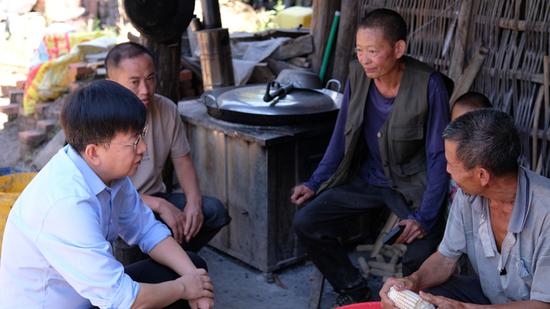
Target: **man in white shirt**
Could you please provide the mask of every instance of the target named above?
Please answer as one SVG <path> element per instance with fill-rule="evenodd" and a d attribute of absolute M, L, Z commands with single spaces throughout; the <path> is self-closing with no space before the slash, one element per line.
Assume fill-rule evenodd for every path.
<path fill-rule="evenodd" d="M 88 308 L 93 305 L 102 308 L 155 308 L 171 306 L 180 308 L 188 303 L 193 308 L 211 308 L 213 304 L 213 286 L 205 270 L 194 266 L 205 267 L 204 261 L 194 255 L 189 256 L 171 236 L 167 227 L 155 219 L 150 209 L 144 204 L 128 176 L 134 174 L 147 147 L 143 140 L 146 129 L 146 110 L 138 98 L 125 88 L 112 81 L 98 81 L 78 91 L 68 99 L 62 110 L 61 121 L 68 145 L 59 151 L 38 174 L 22 193 L 10 212 L 5 228 L 0 266 L 0 308 Z M 130 244 L 137 245 L 152 258 L 124 268 L 113 256 L 110 242 L 119 236 Z"/>

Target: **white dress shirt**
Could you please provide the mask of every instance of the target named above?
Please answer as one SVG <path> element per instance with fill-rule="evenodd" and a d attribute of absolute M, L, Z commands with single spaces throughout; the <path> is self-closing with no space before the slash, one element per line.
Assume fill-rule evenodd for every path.
<path fill-rule="evenodd" d="M 89 308 L 92 304 L 101 308 L 130 308 L 139 292 L 139 284 L 124 273 L 124 268 L 113 256 L 110 242 L 120 235 L 129 245 L 138 244 L 142 251 L 146 253 L 171 234 L 167 227 L 155 219 L 153 213 L 142 201 L 128 177 L 113 182 L 108 188 L 72 147 L 66 146 L 58 152 L 24 190 L 11 210 L 5 228 L 0 266 L 0 308 Z"/>

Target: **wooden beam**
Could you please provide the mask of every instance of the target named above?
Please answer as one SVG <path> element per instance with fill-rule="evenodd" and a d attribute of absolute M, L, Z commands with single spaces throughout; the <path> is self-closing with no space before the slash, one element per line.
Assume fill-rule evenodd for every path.
<path fill-rule="evenodd" d="M 355 39 L 355 35 L 358 22 L 359 0 L 342 0 L 341 9 L 341 15 L 337 38 L 332 78 L 339 80 L 343 85 L 347 78 L 349 67 L 349 63 L 353 55 L 353 50 Z"/>
<path fill-rule="evenodd" d="M 154 61 L 156 68 L 157 83 L 156 92 L 171 99 L 172 101 L 177 102 L 179 101 L 179 85 L 178 85 L 180 66 L 181 40 L 177 40 L 172 43 L 160 43 L 146 38 L 143 34 L 140 38 L 142 44 L 146 46 L 152 53 L 154 57 Z"/>
<path fill-rule="evenodd" d="M 549 90 L 550 85 L 549 74 L 550 74 L 549 61 L 549 56 L 545 55 L 543 59 L 543 71 L 544 75 L 543 79 L 544 93 L 544 102 L 545 112 L 544 116 L 545 122 L 545 129 L 547 129 L 549 125 L 550 121 L 550 88 Z"/>
<path fill-rule="evenodd" d="M 308 309 L 318 309 L 321 302 L 322 297 L 324 288 L 324 277 L 322 273 L 315 267 L 313 277 L 311 281 L 310 292 L 308 304 Z"/>
<path fill-rule="evenodd" d="M 550 89 L 549 91 L 550 83 L 550 76 L 549 78 L 550 70 L 549 57 L 546 53 L 543 58 L 543 72 L 544 76 L 543 80 L 544 94 L 544 134 L 547 134 L 547 138 L 543 139 L 542 143 L 541 152 L 539 157 L 537 166 L 535 170 L 536 173 L 541 174 L 542 170 L 543 161 L 547 156 L 546 148 L 547 144 L 550 139 L 548 139 L 550 116 Z"/>
<path fill-rule="evenodd" d="M 456 82 L 454 90 L 449 102 L 452 105 L 456 99 L 461 95 L 467 92 L 470 88 L 474 80 L 481 68 L 488 51 L 485 47 L 480 47 L 475 53 L 470 62 L 464 71 L 460 76 Z"/>
<path fill-rule="evenodd" d="M 460 9 L 458 19 L 458 23 L 456 33 L 456 37 L 450 66 L 449 71 L 449 76 L 453 81 L 457 82 L 463 70 L 464 62 L 465 52 L 467 48 L 467 44 L 468 34 L 470 26 L 470 21 L 472 14 L 472 8 L 473 0 L 463 0 Z"/>
<path fill-rule="evenodd" d="M 483 68 L 480 70 L 484 73 L 489 75 L 493 77 L 502 78 L 515 79 L 533 82 L 539 84 L 543 84 L 543 78 L 544 80 L 543 74 L 536 74 L 515 70 L 506 70 L 491 68 Z"/>
<path fill-rule="evenodd" d="M 201 55 L 200 56 L 201 67 L 204 90 L 209 90 L 220 87 L 233 86 L 235 83 L 230 44 L 229 33 L 227 28 L 217 28 L 215 29 L 207 29 L 196 31 L 197 35 L 197 39 Z"/>
<path fill-rule="evenodd" d="M 373 249 L 370 256 L 372 258 L 376 257 L 379 254 L 380 250 L 384 244 L 383 243 L 384 236 L 396 225 L 399 220 L 399 219 L 395 213 L 391 212 L 387 219 L 374 244 Z"/>
<path fill-rule="evenodd" d="M 529 22 L 525 20 L 506 19 L 502 18 L 498 21 L 498 25 L 500 28 L 512 30 L 517 31 L 529 31 L 546 32 L 550 32 L 550 23 L 544 22 Z"/>
<path fill-rule="evenodd" d="M 288 62 L 273 59 L 269 57 L 266 59 L 268 66 L 275 75 L 278 75 L 282 70 L 287 69 L 300 69 L 305 70 L 304 68 L 294 65 Z"/>
<path fill-rule="evenodd" d="M 313 0 L 313 13 L 312 18 L 311 33 L 313 37 L 314 51 L 312 58 L 312 68 L 315 73 L 319 73 L 326 44 L 330 31 L 331 24 L 334 17 L 335 11 L 339 10 L 341 2 L 340 0 Z"/>
<path fill-rule="evenodd" d="M 432 17 L 437 17 L 454 18 L 455 14 L 453 10 L 442 11 L 441 9 L 428 9 L 423 6 L 419 8 L 399 7 L 398 10 L 401 15 L 419 16 L 420 15 L 425 16 L 428 20 Z M 381 7 L 375 3 L 365 5 L 365 7 L 368 11 Z M 374 0 L 370 2 L 375 2 Z M 358 6 L 358 11 L 360 8 Z"/>
<path fill-rule="evenodd" d="M 311 35 L 306 35 L 293 39 L 289 40 L 283 43 L 275 50 L 271 56 L 273 59 L 280 60 L 285 60 L 299 56 L 310 54 L 314 51 L 313 43 L 313 39 Z"/>
<path fill-rule="evenodd" d="M 523 32 L 526 31 L 547 32 L 546 33 L 550 32 L 550 23 L 542 21 L 530 21 L 517 19 L 499 18 L 496 23 L 499 28 L 510 30 Z M 491 19 L 479 16 L 474 19 L 475 23 L 486 25 L 494 25 L 495 21 L 491 17 Z"/>
<path fill-rule="evenodd" d="M 544 87 L 540 87 L 535 101 L 534 110 L 533 108 L 534 114 L 533 119 L 532 130 L 531 135 L 535 137 L 538 132 L 539 122 L 542 100 L 543 102 Z M 536 170 L 537 168 L 538 141 L 538 138 L 532 138 L 532 147 L 531 166 L 531 170 Z"/>

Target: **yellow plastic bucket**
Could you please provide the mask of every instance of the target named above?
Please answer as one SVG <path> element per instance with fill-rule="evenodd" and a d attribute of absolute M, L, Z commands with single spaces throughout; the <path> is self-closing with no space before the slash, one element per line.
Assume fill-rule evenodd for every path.
<path fill-rule="evenodd" d="M 293 6 L 285 9 L 277 13 L 276 20 L 277 24 L 279 28 L 296 28 L 301 25 L 305 28 L 309 28 L 311 24 L 313 9 L 310 7 Z"/>
<path fill-rule="evenodd" d="M 4 228 L 10 210 L 12 206 L 15 202 L 19 195 L 36 174 L 37 173 L 17 173 L 9 175 L 0 176 L 0 250 L 1 248 Z"/>

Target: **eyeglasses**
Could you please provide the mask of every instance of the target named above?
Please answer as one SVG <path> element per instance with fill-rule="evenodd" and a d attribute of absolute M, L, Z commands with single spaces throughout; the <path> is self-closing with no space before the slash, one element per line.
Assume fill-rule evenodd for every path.
<path fill-rule="evenodd" d="M 142 131 L 138 136 L 134 142 L 130 144 L 126 144 L 112 143 L 106 143 L 108 144 L 112 144 L 121 146 L 132 147 L 133 151 L 135 152 L 137 151 L 137 147 L 140 141 L 145 138 L 146 132 L 147 134 L 148 127 L 149 126 L 145 125 Z"/>

